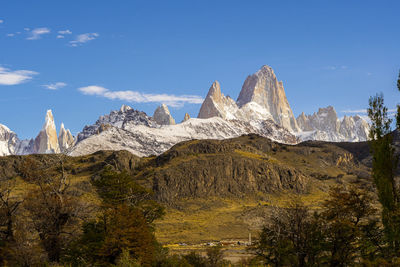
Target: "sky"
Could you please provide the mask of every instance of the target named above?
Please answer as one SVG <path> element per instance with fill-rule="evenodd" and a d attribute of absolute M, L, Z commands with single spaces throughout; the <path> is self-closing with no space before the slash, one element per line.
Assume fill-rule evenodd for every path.
<path fill-rule="evenodd" d="M 197 116 L 201 103 L 213 81 L 218 79 L 223 93 L 236 99 L 247 76 L 255 72 L 263 65 L 272 66 L 279 80 L 283 81 L 286 94 L 295 116 L 303 112 L 310 114 L 332 104 L 340 117 L 345 115 L 364 114 L 370 96 L 382 91 L 389 109 L 394 108 L 400 98 L 396 83 L 400 67 L 400 1 L 336 0 L 271 1 L 267 0 L 174 1 L 92 0 L 39 0 L 0 0 L 0 123 L 7 126 L 22 138 L 35 137 L 42 127 L 47 108 L 52 110 L 58 130 L 62 121 L 75 135 L 86 125 L 92 124 L 101 116 L 126 104 L 151 116 L 158 105 L 166 102 L 176 121 L 181 121 L 186 111 L 193 117 Z"/>

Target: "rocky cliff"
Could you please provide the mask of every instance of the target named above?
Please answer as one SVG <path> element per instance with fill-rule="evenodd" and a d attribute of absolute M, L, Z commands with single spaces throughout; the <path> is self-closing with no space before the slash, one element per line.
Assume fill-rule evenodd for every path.
<path fill-rule="evenodd" d="M 51 110 L 48 110 L 46 114 L 45 120 L 45 124 L 43 125 L 42 129 L 39 133 L 35 139 L 34 146 L 34 152 L 37 153 L 41 154 L 46 153 L 59 153 L 60 151 L 57 134 L 56 128 L 53 115 Z"/>
<path fill-rule="evenodd" d="M 238 106 L 242 107 L 247 104 L 252 102 L 256 103 L 261 107 L 267 110 L 272 116 L 274 121 L 279 125 L 293 132 L 297 132 L 300 130 L 297 125 L 297 123 L 285 94 L 283 83 L 279 81 L 271 67 L 264 65 L 255 74 L 248 76 L 243 85 L 237 101 Z"/>
<path fill-rule="evenodd" d="M 71 133 L 69 129 L 65 130 L 63 122 L 60 127 L 59 135 L 58 137 L 58 141 L 60 149 L 61 152 L 65 152 L 69 150 L 74 144 L 75 142 L 74 138 Z"/>
<path fill-rule="evenodd" d="M 341 120 L 339 119 L 335 110 L 332 106 L 327 106 L 329 107 L 319 109 L 318 112 L 311 115 L 306 115 L 303 113 L 297 118 L 297 122 L 300 128 L 303 132 L 298 134 L 301 136 L 301 140 L 317 140 L 341 142 L 345 141 L 350 142 L 364 141 L 368 139 L 369 127 L 367 122 L 359 116 L 346 116 Z"/>
<path fill-rule="evenodd" d="M 163 104 L 158 107 L 157 108 L 154 113 L 153 118 L 158 124 L 163 125 L 174 125 L 176 124 L 174 119 L 170 113 L 169 109 L 168 109 L 167 105 Z"/>

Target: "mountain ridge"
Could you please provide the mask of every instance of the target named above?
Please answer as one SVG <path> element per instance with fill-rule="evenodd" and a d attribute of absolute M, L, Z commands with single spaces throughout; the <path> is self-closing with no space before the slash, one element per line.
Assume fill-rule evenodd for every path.
<path fill-rule="evenodd" d="M 158 106 L 152 117 L 125 104 L 118 110 L 111 111 L 108 115 L 100 116 L 94 124 L 85 126 L 79 134 L 75 137 L 61 125 L 58 138 L 53 116 L 50 109 L 46 115 L 45 124 L 35 139 L 20 141 L 12 131 L 3 129 L 3 134 L 0 133 L 0 155 L 42 153 L 66 153 L 72 155 L 80 155 L 106 149 L 115 150 L 124 149 L 142 156 L 162 153 L 177 143 L 193 139 L 223 139 L 237 137 L 241 135 L 254 133 L 282 143 L 293 144 L 308 140 L 317 140 L 341 142 L 346 141 L 354 142 L 368 140 L 369 124 L 359 116 L 345 116 L 341 121 L 337 116 L 336 112 L 332 106 L 321 108 L 315 113 L 311 115 L 301 114 L 295 118 L 285 94 L 283 82 L 279 81 L 271 67 L 264 65 L 255 73 L 247 77 L 236 101 L 222 93 L 221 86 L 217 80 L 213 82 L 200 108 L 197 118 L 192 118 L 187 114 L 181 123 L 176 123 L 165 103 Z"/>

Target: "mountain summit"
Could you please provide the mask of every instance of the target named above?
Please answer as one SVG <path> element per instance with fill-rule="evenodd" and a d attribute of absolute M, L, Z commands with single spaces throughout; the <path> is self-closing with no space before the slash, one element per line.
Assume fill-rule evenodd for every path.
<path fill-rule="evenodd" d="M 167 105 L 163 104 L 158 107 L 157 108 L 154 113 L 153 118 L 158 124 L 163 125 L 174 125 L 176 124 L 174 119 L 170 113 L 169 109 L 168 109 Z"/>
<path fill-rule="evenodd" d="M 218 117 L 229 120 L 236 119 L 238 108 L 234 100 L 227 96 L 224 96 L 221 91 L 220 85 L 218 81 L 214 81 L 210 88 L 208 93 L 199 111 L 198 118 L 207 119 L 205 118 Z"/>
<path fill-rule="evenodd" d="M 365 141 L 368 137 L 369 125 L 361 116 L 349 116 L 339 119 L 335 110 L 332 106 L 321 108 L 315 113 L 311 115 L 301 114 L 296 120 L 287 99 L 282 82 L 278 80 L 271 67 L 264 65 L 255 73 L 247 77 L 236 101 L 222 93 L 219 81 L 213 82 L 201 107 L 197 118 L 192 118 L 186 113 L 183 122 L 176 124 L 166 104 L 158 106 L 152 117 L 127 105 L 122 105 L 120 109 L 112 111 L 107 115 L 100 116 L 95 124 L 85 126 L 75 140 L 70 132 L 61 125 L 60 132 L 58 138 L 52 111 L 48 110 L 43 128 L 35 139 L 20 141 L 12 131 L 5 127 L 0 127 L 0 155 L 17 154 L 48 153 L 67 153 L 74 156 L 88 154 L 101 150 L 127 150 L 139 156 L 159 155 L 179 142 L 197 139 L 226 139 L 248 134 L 256 134 L 281 143 L 294 144 L 307 140 L 318 140 L 334 142 L 346 142 Z"/>
<path fill-rule="evenodd" d="M 300 131 L 286 96 L 282 82 L 277 80 L 277 78 L 272 68 L 264 64 L 255 74 L 248 76 L 243 85 L 237 101 L 238 106 L 241 108 L 248 103 L 252 102 L 256 103 L 268 111 L 272 116 L 274 121 L 279 125 L 293 132 L 297 132 Z"/>
<path fill-rule="evenodd" d="M 51 110 L 47 110 L 46 116 L 45 119 L 45 123 L 42 128 L 38 135 L 35 139 L 34 148 L 35 153 L 43 154 L 44 153 L 59 153 L 60 151 L 57 135 L 56 128 L 53 115 Z"/>

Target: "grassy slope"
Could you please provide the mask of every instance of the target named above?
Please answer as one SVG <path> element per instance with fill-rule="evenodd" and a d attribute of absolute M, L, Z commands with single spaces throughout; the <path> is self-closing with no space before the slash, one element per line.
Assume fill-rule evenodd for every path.
<path fill-rule="evenodd" d="M 317 208 L 327 195 L 327 191 L 330 185 L 360 181 L 354 173 L 358 169 L 366 170 L 365 166 L 337 164 L 337 155 L 346 152 L 334 145 L 313 146 L 290 146 L 278 145 L 278 149 L 269 150 L 263 149 L 263 139 L 250 140 L 246 137 L 242 137 L 229 141 L 213 141 L 235 147 L 229 151 L 206 153 L 196 151 L 188 155 L 191 149 L 204 143 L 198 140 L 186 142 L 173 148 L 179 152 L 177 157 L 158 165 L 154 165 L 155 157 L 140 159 L 124 152 L 101 152 L 86 156 L 66 159 L 66 165 L 71 181 L 71 185 L 79 194 L 84 201 L 96 206 L 101 202 L 90 182 L 90 178 L 108 164 L 117 164 L 119 169 L 128 168 L 127 158 L 133 158 L 134 163 L 128 171 L 132 172 L 141 184 L 151 186 L 151 175 L 159 169 L 178 168 L 180 163 L 201 160 L 212 160 L 218 157 L 225 157 L 229 154 L 236 157 L 249 158 L 259 161 L 267 161 L 274 164 L 279 164 L 295 168 L 311 179 L 307 193 L 299 194 L 289 191 L 257 195 L 250 195 L 244 198 L 218 198 L 220 197 L 177 199 L 175 206 L 167 206 L 167 214 L 163 219 L 156 222 L 156 233 L 158 240 L 166 244 L 172 244 L 181 242 L 194 243 L 232 239 L 247 239 L 249 231 L 255 236 L 263 222 L 263 219 L 271 206 L 285 206 L 291 198 L 300 198 L 313 208 Z M 54 155 L 43 155 L 39 156 L 13 157 L 0 157 L 0 168 L 14 168 L 15 164 L 8 165 L 7 161 L 16 160 L 22 160 L 27 157 L 40 158 L 54 158 Z M 34 186 L 17 177 L 17 187 L 13 193 L 22 197 Z M 343 178 L 335 178 L 339 175 L 343 175 Z M 368 181 L 361 180 L 365 185 Z"/>

